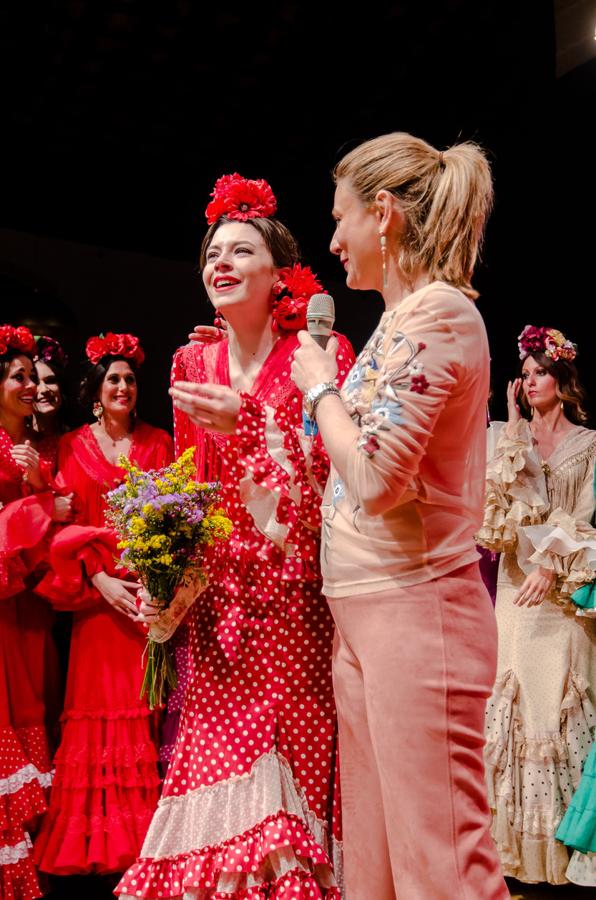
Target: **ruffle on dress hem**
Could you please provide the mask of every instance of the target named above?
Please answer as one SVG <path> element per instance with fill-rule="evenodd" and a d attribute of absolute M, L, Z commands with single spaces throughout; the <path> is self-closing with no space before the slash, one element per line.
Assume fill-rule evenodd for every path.
<path fill-rule="evenodd" d="M 46 810 L 46 795 L 52 779 L 44 731 L 40 728 L 20 729 L 16 731 L 7 726 L 0 730 L 0 831 L 20 828 Z M 40 764 L 46 771 L 40 771 Z"/>
<path fill-rule="evenodd" d="M 39 887 L 36 871 L 31 858 L 28 853 L 28 845 L 27 836 L 23 836 L 23 840 L 8 849 L 12 850 L 11 856 L 16 856 L 23 853 L 20 858 L 13 862 L 8 861 L 4 864 L 2 854 L 6 847 L 0 847 L 0 897 L 4 900 L 35 900 L 44 894 Z M 3 854 L 8 860 L 8 853 Z M 0 833 L 0 844 L 3 837 Z"/>
<path fill-rule="evenodd" d="M 266 819 L 253 828 L 225 842 L 175 856 L 158 859 L 141 858 L 127 872 L 115 891 L 123 897 L 158 898 L 194 897 L 207 897 L 211 900 L 334 900 L 341 900 L 341 894 L 331 874 L 331 864 L 328 856 L 297 817 L 282 812 Z"/>
<path fill-rule="evenodd" d="M 32 773 L 28 773 L 20 785 L 15 787 L 9 792 L 5 792 L 0 795 L 0 832 L 16 827 L 21 826 L 31 821 L 37 816 L 45 812 L 47 808 L 46 799 L 46 788 L 51 780 L 51 776 L 47 779 L 48 784 L 44 784 L 40 775 L 33 766 L 28 766 Z M 15 775 L 24 774 L 24 770 Z"/>
<path fill-rule="evenodd" d="M 588 853 L 586 854 L 575 851 L 572 856 L 567 871 L 567 877 L 569 881 L 580 886 L 591 887 L 596 887 L 596 853 Z"/>
<path fill-rule="evenodd" d="M 484 522 L 476 537 L 476 543 L 496 553 L 514 549 L 517 542 L 519 526 L 539 523 L 548 509 L 546 482 L 538 460 L 533 453 L 533 442 L 527 421 L 521 420 L 514 430 L 514 438 L 509 438 L 505 427 L 498 442 L 496 455 L 490 460 L 487 469 L 487 483 Z M 537 490 L 536 485 L 541 485 L 542 491 Z"/>
<path fill-rule="evenodd" d="M 53 790 L 63 787 L 71 788 L 104 787 L 114 784 L 121 787 L 157 787 L 159 780 L 157 769 L 157 750 L 148 732 L 145 717 L 115 718 L 100 719 L 95 717 L 88 719 L 78 718 L 68 720 L 64 730 L 63 739 L 55 757 L 56 771 Z"/>
<path fill-rule="evenodd" d="M 137 857 L 158 801 L 160 780 L 157 768 L 157 750 L 151 740 L 144 711 L 131 710 L 129 718 L 67 717 L 62 742 L 55 759 L 56 771 L 50 805 L 35 843 L 34 857 L 41 870 L 56 875 L 121 872 Z"/>
<path fill-rule="evenodd" d="M 519 684 L 513 672 L 508 670 L 498 679 L 487 709 L 487 741 L 485 751 L 485 763 L 489 805 L 493 811 L 492 832 L 505 874 L 528 883 L 548 882 L 554 884 L 565 883 L 569 856 L 567 850 L 555 838 L 556 829 L 580 779 L 581 765 L 587 756 L 591 745 L 591 729 L 596 723 L 596 714 L 586 692 L 588 683 L 576 673 L 570 673 L 564 698 L 561 705 L 561 732 L 530 738 L 523 733 L 519 709 Z M 571 759 L 575 759 L 575 769 L 571 765 Z"/>
<path fill-rule="evenodd" d="M 570 808 L 565 815 L 565 819 L 557 831 L 557 840 L 583 853 L 596 852 L 596 805 L 579 809 Z"/>
<path fill-rule="evenodd" d="M 158 797 L 157 789 L 148 790 L 113 788 L 93 792 L 62 789 L 56 792 L 54 803 L 45 817 L 34 845 L 34 860 L 40 870 L 53 875 L 105 874 L 122 872 L 134 862 L 149 826 Z"/>
<path fill-rule="evenodd" d="M 594 744 L 584 766 L 579 786 L 565 815 L 557 831 L 557 839 L 567 845 L 584 853 L 596 853 L 596 744 Z"/>
<path fill-rule="evenodd" d="M 10 865 L 15 864 L 29 856 L 32 843 L 28 833 L 20 830 L 14 830 L 0 832 L 0 865 Z"/>

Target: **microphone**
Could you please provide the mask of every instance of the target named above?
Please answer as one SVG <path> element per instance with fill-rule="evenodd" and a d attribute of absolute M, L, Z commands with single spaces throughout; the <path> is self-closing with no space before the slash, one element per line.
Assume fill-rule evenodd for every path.
<path fill-rule="evenodd" d="M 307 327 L 308 332 L 320 347 L 325 348 L 332 333 L 335 317 L 334 299 L 329 294 L 319 293 L 312 295 L 308 303 L 306 315 Z"/>
<path fill-rule="evenodd" d="M 307 327 L 308 332 L 313 339 L 321 348 L 325 349 L 331 336 L 335 318 L 334 300 L 329 294 L 320 293 L 312 295 L 308 303 L 306 315 Z M 304 431 L 305 435 L 313 437 L 318 434 L 318 426 L 307 414 L 303 407 L 302 414 Z"/>

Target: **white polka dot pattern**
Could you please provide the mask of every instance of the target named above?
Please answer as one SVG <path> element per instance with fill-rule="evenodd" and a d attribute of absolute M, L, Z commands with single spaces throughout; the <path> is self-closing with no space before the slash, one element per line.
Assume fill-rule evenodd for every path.
<path fill-rule="evenodd" d="M 258 396 L 243 394 L 236 435 L 216 441 L 223 503 L 235 526 L 231 540 L 209 560 L 210 585 L 187 616 L 189 631 L 189 679 L 177 737 L 160 802 L 138 861 L 125 875 L 116 891 L 126 897 L 236 900 L 340 900 L 341 894 L 330 863 L 341 856 L 335 712 L 331 678 L 332 619 L 320 590 L 319 564 L 320 490 L 329 469 L 320 440 L 304 441 L 300 395 L 293 389 L 281 390 L 289 381 L 289 358 Z M 340 364 L 349 369 L 350 353 Z M 192 433 L 180 423 L 178 433 Z M 211 456 L 200 450 L 199 461 Z"/>

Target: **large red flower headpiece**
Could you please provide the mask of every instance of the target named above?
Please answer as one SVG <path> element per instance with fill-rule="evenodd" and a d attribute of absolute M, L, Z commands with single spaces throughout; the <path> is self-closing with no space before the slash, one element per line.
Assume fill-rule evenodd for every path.
<path fill-rule="evenodd" d="M 569 361 L 574 360 L 577 354 L 577 345 L 566 339 L 562 332 L 552 328 L 538 327 L 527 325 L 518 338 L 519 359 L 523 360 L 534 352 L 541 352 L 554 361 L 562 359 Z"/>
<path fill-rule="evenodd" d="M 0 356 L 8 352 L 9 349 L 18 350 L 27 355 L 34 355 L 36 348 L 35 340 L 30 330 L 24 326 L 14 327 L 5 323 L 5 325 L 0 326 Z"/>
<path fill-rule="evenodd" d="M 138 337 L 131 334 L 117 334 L 108 332 L 105 336 L 101 335 L 89 338 L 86 345 L 86 356 L 95 365 L 106 356 L 121 356 L 134 361 L 139 367 L 144 360 L 145 356 Z"/>
<path fill-rule="evenodd" d="M 211 194 L 213 200 L 208 204 L 205 213 L 209 226 L 223 216 L 240 221 L 245 221 L 255 218 L 268 218 L 275 214 L 277 207 L 277 201 L 269 184 L 264 179 L 252 180 L 247 179 L 236 173 L 219 178 Z"/>
<path fill-rule="evenodd" d="M 297 331 L 306 328 L 306 317 L 308 302 L 313 294 L 325 292 L 319 280 L 310 268 L 297 264 L 287 270 L 281 277 L 274 287 L 274 301 L 272 313 L 273 325 L 273 330 Z"/>

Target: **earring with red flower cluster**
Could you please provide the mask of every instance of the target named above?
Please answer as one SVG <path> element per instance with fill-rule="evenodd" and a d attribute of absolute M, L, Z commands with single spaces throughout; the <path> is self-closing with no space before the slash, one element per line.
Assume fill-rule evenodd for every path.
<path fill-rule="evenodd" d="M 313 294 L 325 292 L 319 280 L 309 267 L 296 264 L 284 272 L 273 287 L 272 296 L 272 327 L 274 331 L 295 332 L 305 328 L 308 302 Z"/>

